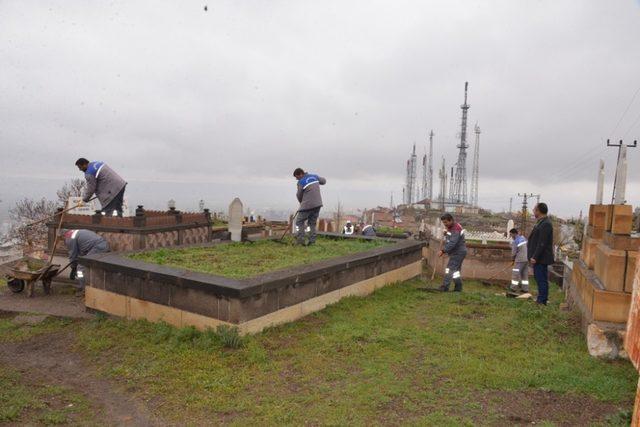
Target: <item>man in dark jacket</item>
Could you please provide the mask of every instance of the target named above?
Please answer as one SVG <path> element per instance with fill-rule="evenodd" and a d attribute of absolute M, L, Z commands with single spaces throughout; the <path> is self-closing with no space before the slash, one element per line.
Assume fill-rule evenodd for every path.
<path fill-rule="evenodd" d="M 467 252 L 464 234 L 465 231 L 460 224 L 455 222 L 453 216 L 448 213 L 444 213 L 440 218 L 445 228 L 444 234 L 445 242 L 443 248 L 439 251 L 438 256 L 441 257 L 446 253 L 449 257 L 442 286 L 438 289 L 445 292 L 449 290 L 449 286 L 452 279 L 454 283 L 454 291 L 461 292 L 462 290 L 461 267 Z"/>
<path fill-rule="evenodd" d="M 79 287 L 84 289 L 85 280 L 83 267 L 78 268 L 78 258 L 87 255 L 109 252 L 110 250 L 108 243 L 105 239 L 92 231 L 81 229 L 75 229 L 73 230 L 63 230 L 63 234 L 66 246 L 68 250 L 71 269 L 70 275 L 70 279 L 74 280 L 78 279 Z"/>
<path fill-rule="evenodd" d="M 315 245 L 316 237 L 316 226 L 322 204 L 321 192 L 319 187 L 326 184 L 326 179 L 317 175 L 308 173 L 300 168 L 294 170 L 293 175 L 297 181 L 297 198 L 300 203 L 296 219 L 297 237 L 296 235 L 297 243 L 301 245 L 305 245 L 305 223 L 310 228 L 308 245 Z"/>
<path fill-rule="evenodd" d="M 553 248 L 553 226 L 547 215 L 549 210 L 545 203 L 537 203 L 534 208 L 534 215 L 537 220 L 529 236 L 528 243 L 528 258 L 533 267 L 534 274 L 538 287 L 538 294 L 536 302 L 546 306 L 548 298 L 548 266 L 554 263 Z"/>
<path fill-rule="evenodd" d="M 94 192 L 101 204 L 103 214 L 117 216 L 123 216 L 123 204 L 124 194 L 127 183 L 119 175 L 103 162 L 99 161 L 90 162 L 84 158 L 80 158 L 75 163 L 79 170 L 84 172 L 87 185 L 86 189 L 83 195 L 83 202 L 88 203 Z"/>

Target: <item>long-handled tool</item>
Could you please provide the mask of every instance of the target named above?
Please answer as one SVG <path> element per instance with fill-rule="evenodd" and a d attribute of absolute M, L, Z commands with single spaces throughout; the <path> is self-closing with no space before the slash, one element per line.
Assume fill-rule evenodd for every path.
<path fill-rule="evenodd" d="M 296 212 L 292 218 L 290 226 L 287 226 L 283 234 L 280 238 L 276 240 L 278 243 L 282 243 L 284 239 L 289 231 L 293 226 L 294 223 L 295 225 L 295 220 L 299 212 L 300 211 L 296 211 Z"/>
<path fill-rule="evenodd" d="M 60 231 L 61 230 L 64 218 L 64 215 L 69 209 L 61 211 L 60 218 L 57 228 L 53 246 L 47 263 L 40 274 L 34 282 L 34 283 L 41 279 L 47 271 L 48 272 L 52 265 L 55 253 L 59 239 Z M 48 283 L 44 285 L 46 293 L 48 293 L 49 289 Z"/>
<path fill-rule="evenodd" d="M 67 212 L 82 206 L 82 202 L 72 206 L 61 211 L 55 213 L 44 218 L 23 226 L 24 227 L 30 227 L 39 224 L 57 216 L 58 215 L 62 215 Z M 89 202 L 93 201 L 98 197 L 96 196 L 95 196 L 89 200 Z"/>
<path fill-rule="evenodd" d="M 436 264 L 441 264 L 443 263 L 438 260 L 435 260 L 432 273 L 431 280 L 432 281 L 434 280 L 436 271 Z M 438 253 L 443 247 L 443 241 L 440 242 L 439 250 Z M 439 258 L 441 258 L 440 256 Z"/>
<path fill-rule="evenodd" d="M 488 279 L 483 280 L 480 282 L 484 285 L 492 285 L 491 281 L 494 280 L 501 274 L 509 268 L 510 268 L 514 267 L 510 264 L 508 266 L 500 270 L 493 275 Z"/>

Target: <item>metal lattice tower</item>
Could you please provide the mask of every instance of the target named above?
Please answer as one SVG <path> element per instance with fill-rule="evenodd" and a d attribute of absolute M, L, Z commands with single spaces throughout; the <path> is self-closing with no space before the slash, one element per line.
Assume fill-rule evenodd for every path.
<path fill-rule="evenodd" d="M 449 196 L 452 202 L 455 202 L 454 196 L 455 186 L 456 183 L 454 177 L 454 167 L 452 167 L 450 171 L 449 186 Z"/>
<path fill-rule="evenodd" d="M 403 188 L 403 198 L 402 200 L 403 204 L 410 204 L 409 197 L 408 193 L 409 194 L 408 190 L 410 186 L 410 160 L 406 160 L 406 171 L 405 184 Z"/>
<path fill-rule="evenodd" d="M 477 123 L 474 128 L 475 132 L 475 139 L 473 159 L 472 166 L 472 173 L 470 195 L 470 204 L 474 207 L 478 207 L 478 192 L 479 170 L 479 151 L 480 135 L 481 131 Z"/>
<path fill-rule="evenodd" d="M 417 181 L 417 163 L 416 146 L 414 142 L 412 153 L 409 160 L 407 162 L 407 176 L 405 196 L 405 204 L 409 205 L 415 203 L 418 195 Z"/>
<path fill-rule="evenodd" d="M 468 200 L 467 197 L 467 184 L 466 161 L 468 145 L 466 141 L 467 133 L 467 120 L 468 110 L 470 107 L 467 103 L 468 82 L 465 82 L 465 89 L 464 104 L 461 105 L 462 113 L 460 139 L 460 143 L 456 146 L 459 150 L 458 158 L 456 164 L 455 180 L 454 181 L 453 191 L 451 195 L 451 201 L 455 203 L 461 203 L 466 204 Z"/>
<path fill-rule="evenodd" d="M 426 197 L 430 200 L 433 198 L 433 139 L 434 133 L 431 129 L 429 136 L 429 142 L 428 165 L 427 179 L 428 183 L 428 189 Z"/>
<path fill-rule="evenodd" d="M 442 161 L 442 165 L 439 171 L 440 187 L 440 192 L 438 197 L 441 203 L 442 210 L 444 210 L 444 206 L 447 195 L 446 196 L 447 178 L 445 160 L 443 156 Z"/>
<path fill-rule="evenodd" d="M 426 189 L 427 185 L 426 181 L 427 173 L 426 163 L 427 157 L 425 153 L 422 158 L 422 174 L 421 185 L 419 193 L 420 193 L 420 197 L 418 197 L 422 199 L 426 198 Z"/>

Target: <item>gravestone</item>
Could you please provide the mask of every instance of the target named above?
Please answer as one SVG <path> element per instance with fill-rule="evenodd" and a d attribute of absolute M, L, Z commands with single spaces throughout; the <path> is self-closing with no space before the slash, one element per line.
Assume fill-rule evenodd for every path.
<path fill-rule="evenodd" d="M 507 237 L 509 234 L 510 230 L 514 228 L 514 221 L 510 219 L 507 224 Z"/>
<path fill-rule="evenodd" d="M 97 202 L 95 200 L 85 204 L 83 205 L 85 206 L 77 207 L 69 211 L 69 214 L 78 215 L 93 215 L 98 208 Z M 69 196 L 66 207 L 67 208 L 78 205 L 78 203 L 82 202 L 82 197 L 76 196 Z"/>
<path fill-rule="evenodd" d="M 243 205 L 240 199 L 236 197 L 229 206 L 228 225 L 228 229 L 231 235 L 231 240 L 235 242 L 240 242 L 242 238 Z"/>

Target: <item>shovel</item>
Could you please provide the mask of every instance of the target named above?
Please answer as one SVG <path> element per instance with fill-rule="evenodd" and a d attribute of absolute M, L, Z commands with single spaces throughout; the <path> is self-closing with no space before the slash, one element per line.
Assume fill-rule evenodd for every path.
<path fill-rule="evenodd" d="M 287 244 L 284 241 L 284 239 L 288 233 L 291 227 L 292 226 L 293 226 L 295 220 L 299 212 L 300 211 L 296 211 L 291 221 L 292 222 L 291 226 L 287 226 L 284 232 L 280 238 L 278 239 L 274 239 L 273 241 L 277 243 L 283 244 Z"/>

